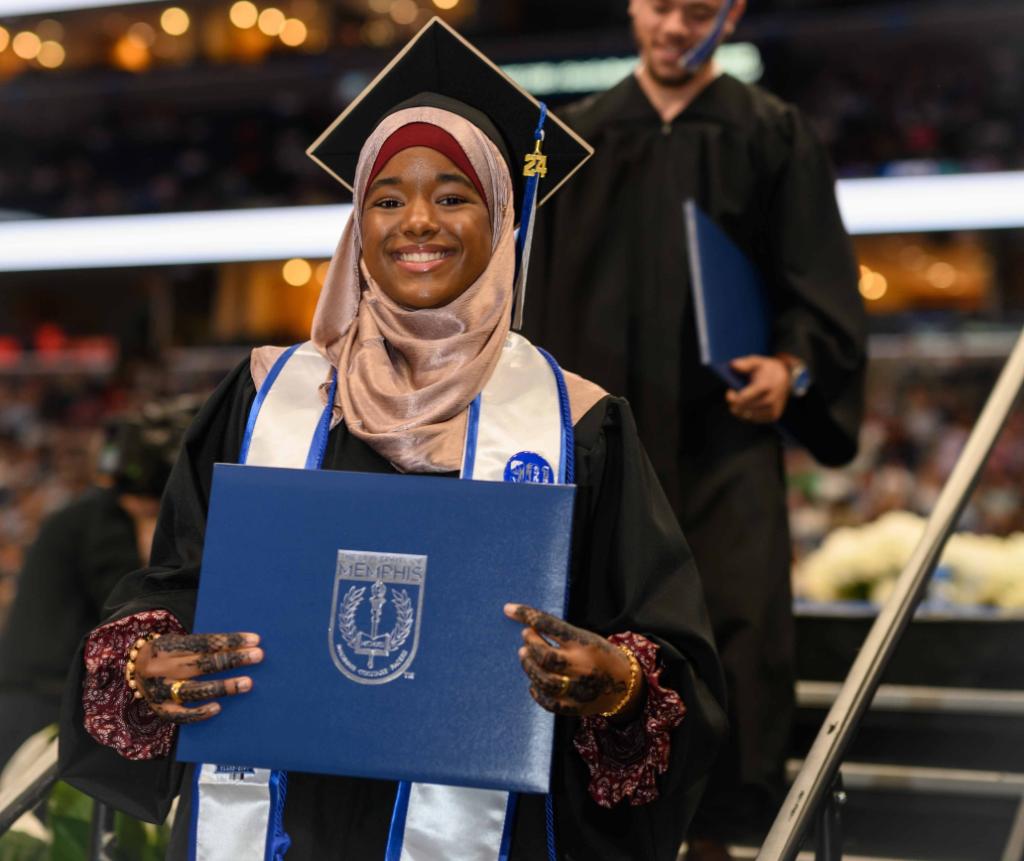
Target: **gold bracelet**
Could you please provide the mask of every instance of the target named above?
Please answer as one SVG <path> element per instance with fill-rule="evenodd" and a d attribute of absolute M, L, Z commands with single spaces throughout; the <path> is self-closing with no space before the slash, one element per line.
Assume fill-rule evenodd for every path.
<path fill-rule="evenodd" d="M 138 684 L 135 677 L 136 669 L 135 662 L 139 651 L 145 643 L 156 639 L 160 637 L 161 633 L 149 633 L 144 636 L 137 638 L 133 644 L 129 651 L 124 674 L 127 685 L 132 692 L 134 699 L 142 699 L 142 693 L 138 688 Z"/>
<path fill-rule="evenodd" d="M 641 673 L 641 668 L 638 660 L 633 652 L 628 648 L 621 644 L 615 644 L 626 656 L 630 663 L 630 677 L 626 691 L 623 697 L 611 710 L 599 713 L 602 717 L 609 718 L 613 717 L 620 713 L 632 700 L 638 687 Z"/>

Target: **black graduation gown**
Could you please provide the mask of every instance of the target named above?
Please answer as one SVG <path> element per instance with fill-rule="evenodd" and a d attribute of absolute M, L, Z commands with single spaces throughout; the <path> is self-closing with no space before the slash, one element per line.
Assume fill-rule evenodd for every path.
<path fill-rule="evenodd" d="M 691 302 L 682 205 L 690 196 L 749 254 L 765 277 L 774 314 L 774 348 L 803 358 L 815 382 L 806 398 L 791 401 L 784 420 L 820 461 L 838 465 L 853 457 L 862 407 L 865 319 L 858 291 L 856 262 L 837 209 L 828 158 L 797 111 L 762 90 L 722 74 L 671 123 L 663 123 L 632 74 L 609 91 L 568 108 L 562 116 L 596 148 L 595 156 L 539 213 L 529 278 L 526 334 L 578 372 L 629 400 L 645 447 L 693 551 L 702 580 L 728 683 L 732 740 L 714 779 L 726 787 L 743 784 L 771 791 L 780 779 L 792 703 L 793 641 L 789 581 L 790 550 L 779 437 L 772 428 L 739 422 L 725 408 L 725 386 L 701 365 Z M 725 803 L 726 815 L 737 816 L 734 797 Z"/>
<path fill-rule="evenodd" d="M 141 565 L 134 521 L 120 505 L 115 490 L 92 488 L 46 519 L 27 554 L 19 579 L 17 593 L 0 641 L 0 768 L 28 736 L 57 720 L 69 661 L 83 635 L 99 622 L 106 598 L 121 578 Z"/>
<path fill-rule="evenodd" d="M 588 769 L 571 745 L 576 721 L 558 718 L 553 782 L 557 833 L 563 859 L 674 859 L 724 728 L 721 676 L 692 558 L 637 437 L 628 405 L 620 399 L 605 397 L 576 426 L 576 477 L 579 487 L 574 527 L 570 619 L 576 624 L 603 633 L 630 630 L 647 635 L 662 646 L 663 683 L 681 693 L 688 714 L 671 739 L 671 768 L 658 782 L 661 796 L 654 804 L 600 809 L 587 795 Z M 153 608 L 167 608 L 189 628 L 192 623 L 213 462 L 236 460 L 255 390 L 245 362 L 218 388 L 190 428 L 163 500 L 150 567 L 126 577 L 109 601 L 112 619 Z M 293 841 L 288 861 L 317 861 L 329 857 L 383 859 L 395 791 L 395 783 L 304 774 L 290 774 L 284 824 Z M 61 725 L 61 771 L 68 782 L 140 818 L 160 820 L 181 784 L 184 769 L 167 759 L 133 763 L 93 741 L 83 729 L 81 697 L 82 668 L 78 655 L 64 700 Z M 340 425 L 329 435 L 324 468 L 392 473 L 392 466 Z M 544 802 L 541 796 L 522 797 L 513 838 L 513 859 L 546 858 Z M 183 857 L 189 800 L 186 791 L 176 821 L 170 857 Z"/>

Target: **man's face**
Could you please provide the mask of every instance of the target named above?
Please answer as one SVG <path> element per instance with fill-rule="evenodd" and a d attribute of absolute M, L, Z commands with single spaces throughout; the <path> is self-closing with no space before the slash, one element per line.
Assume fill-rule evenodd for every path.
<path fill-rule="evenodd" d="M 725 0 L 629 0 L 629 13 L 632 19 L 634 35 L 644 67 L 651 77 L 659 83 L 669 86 L 683 84 L 692 74 L 680 65 L 681 58 L 710 34 Z M 725 36 L 731 35 L 745 7 L 745 0 L 738 0 L 729 14 L 724 31 Z"/>

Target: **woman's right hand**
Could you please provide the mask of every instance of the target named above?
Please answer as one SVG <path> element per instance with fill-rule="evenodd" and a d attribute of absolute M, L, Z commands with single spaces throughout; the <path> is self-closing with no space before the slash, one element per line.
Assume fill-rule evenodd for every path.
<path fill-rule="evenodd" d="M 252 688 L 252 680 L 247 676 L 236 676 L 225 679 L 205 680 L 203 676 L 259 663 L 263 658 L 263 650 L 258 648 L 259 636 L 253 633 L 235 632 L 214 634 L 167 634 L 147 642 L 140 648 L 135 659 L 135 677 L 138 689 L 149 706 L 163 720 L 179 724 L 194 723 L 208 719 L 221 711 L 219 703 L 206 701 L 247 692 Z M 197 706 L 185 705 L 197 702 L 203 702 Z"/>

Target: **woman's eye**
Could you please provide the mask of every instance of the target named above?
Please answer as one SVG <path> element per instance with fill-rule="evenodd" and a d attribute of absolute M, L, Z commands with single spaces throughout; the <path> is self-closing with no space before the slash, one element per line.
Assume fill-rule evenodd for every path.
<path fill-rule="evenodd" d="M 439 199 L 439 203 L 446 206 L 452 206 L 461 204 L 466 202 L 466 199 L 458 195 L 451 194 L 443 196 Z"/>
<path fill-rule="evenodd" d="M 395 208 L 401 205 L 397 199 L 393 198 L 384 198 L 372 203 L 373 207 L 377 207 L 387 209 Z"/>

